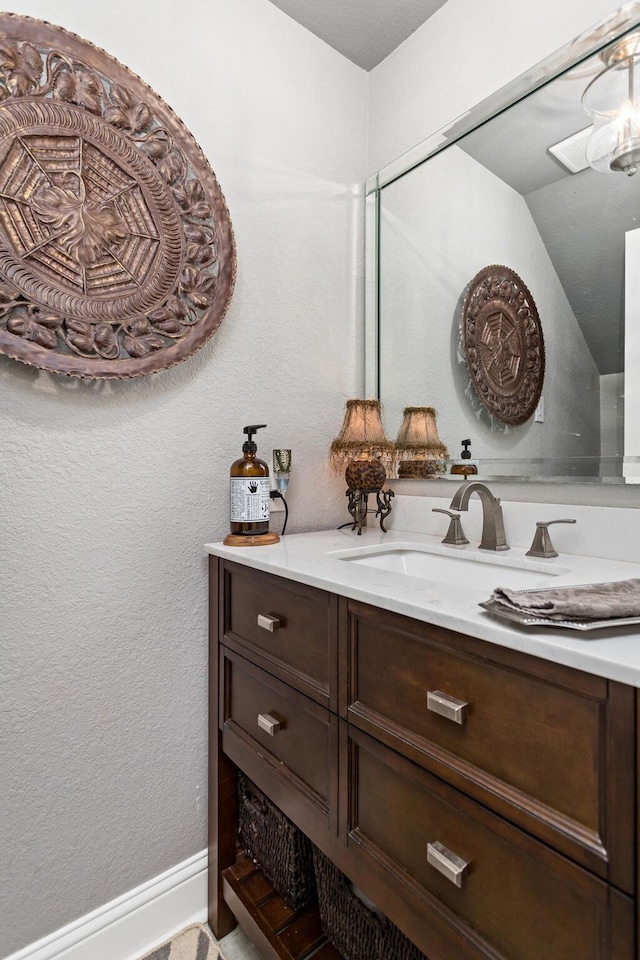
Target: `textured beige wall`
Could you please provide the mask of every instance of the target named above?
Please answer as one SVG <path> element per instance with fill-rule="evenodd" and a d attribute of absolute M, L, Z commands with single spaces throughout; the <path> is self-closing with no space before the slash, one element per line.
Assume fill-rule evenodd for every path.
<path fill-rule="evenodd" d="M 361 204 L 359 189 L 365 174 L 366 75 L 264 0 L 113 1 L 106 6 L 79 0 L 11 0 L 10 9 L 56 22 L 98 44 L 144 78 L 180 115 L 208 155 L 229 205 L 238 247 L 238 281 L 231 308 L 215 339 L 195 356 L 167 372 L 129 382 L 102 384 L 56 378 L 0 356 L 0 782 L 0 955 L 16 950 L 203 849 L 206 837 L 206 564 L 202 545 L 228 532 L 228 465 L 241 454 L 243 424 L 268 423 L 258 440 L 263 457 L 280 446 L 293 448 L 290 531 L 334 526 L 343 515 L 343 484 L 326 470 L 326 451 L 359 380 Z"/>

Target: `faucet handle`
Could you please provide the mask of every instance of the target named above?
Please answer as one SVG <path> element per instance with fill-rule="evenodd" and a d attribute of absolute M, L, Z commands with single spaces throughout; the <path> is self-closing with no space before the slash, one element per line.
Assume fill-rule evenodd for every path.
<path fill-rule="evenodd" d="M 461 545 L 469 543 L 463 531 L 460 518 L 460 514 L 445 509 L 437 508 L 432 508 L 432 512 L 442 513 L 450 517 L 450 522 L 448 530 L 445 537 L 441 542 L 452 545 Z"/>
<path fill-rule="evenodd" d="M 525 555 L 546 559 L 549 558 L 557 557 L 558 553 L 554 548 L 547 528 L 554 523 L 566 523 L 573 524 L 577 522 L 575 519 L 558 519 L 549 521 L 537 522 L 534 538 L 530 549 Z"/>

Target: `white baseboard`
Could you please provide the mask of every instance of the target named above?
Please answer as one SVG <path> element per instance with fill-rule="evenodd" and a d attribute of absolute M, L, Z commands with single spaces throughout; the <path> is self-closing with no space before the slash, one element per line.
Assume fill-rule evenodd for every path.
<path fill-rule="evenodd" d="M 196 922 L 207 922 L 207 851 L 205 850 L 180 863 L 158 876 L 49 935 L 9 956 L 6 960 L 133 960 L 169 938 L 182 928 Z"/>

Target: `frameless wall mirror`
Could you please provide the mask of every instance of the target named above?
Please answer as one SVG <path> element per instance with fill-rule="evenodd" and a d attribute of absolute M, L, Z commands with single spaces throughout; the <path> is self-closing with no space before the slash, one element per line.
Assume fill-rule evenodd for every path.
<path fill-rule="evenodd" d="M 640 2 L 630 4 L 379 173 L 367 183 L 368 252 L 367 343 L 367 392 L 383 401 L 387 434 L 394 437 L 401 423 L 404 406 L 432 405 L 437 409 L 439 435 L 455 459 L 463 438 L 470 438 L 481 477 L 640 483 L 640 168 L 640 92 Z M 516 424 L 489 409 L 477 384 L 478 365 L 507 388 L 531 359 L 536 341 L 516 329 L 517 301 L 510 317 L 496 306 L 479 335 L 481 349 L 471 357 L 460 330 L 463 312 L 473 278 L 490 265 L 504 267 L 521 279 L 537 308 L 544 340 L 542 390 L 525 422 Z"/>

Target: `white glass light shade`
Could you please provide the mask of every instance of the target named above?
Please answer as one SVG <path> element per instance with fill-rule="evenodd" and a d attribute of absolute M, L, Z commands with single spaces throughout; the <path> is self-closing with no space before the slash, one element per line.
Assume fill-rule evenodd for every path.
<path fill-rule="evenodd" d="M 600 172 L 611 172 L 611 162 L 621 137 L 621 125 L 616 120 L 596 120 L 585 151 L 585 155 L 589 166 Z"/>
<path fill-rule="evenodd" d="M 640 164 L 640 101 L 637 88 L 640 81 L 640 53 L 612 63 L 589 84 L 582 97 L 582 106 L 594 121 L 594 128 L 585 152 L 590 166 L 601 172 L 618 171 L 633 175 Z"/>
<path fill-rule="evenodd" d="M 640 53 L 626 59 L 614 62 L 596 76 L 586 88 L 582 97 L 582 105 L 586 112 L 595 118 L 605 118 L 609 119 L 617 117 L 622 104 L 629 99 L 629 71 L 635 69 L 640 62 Z"/>

